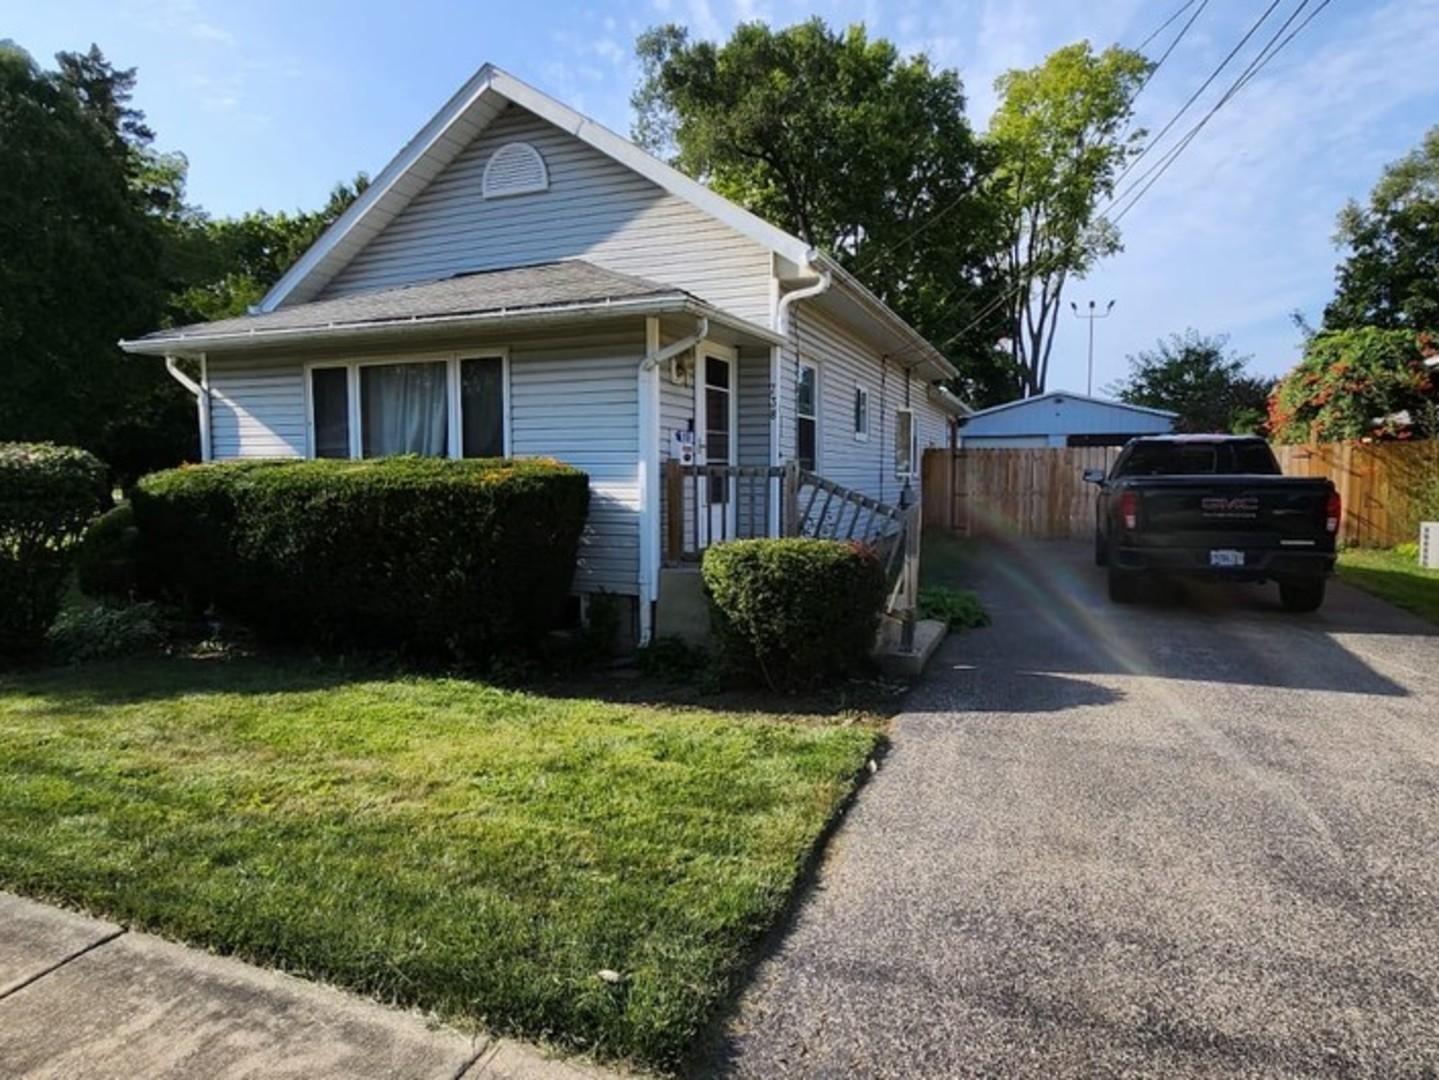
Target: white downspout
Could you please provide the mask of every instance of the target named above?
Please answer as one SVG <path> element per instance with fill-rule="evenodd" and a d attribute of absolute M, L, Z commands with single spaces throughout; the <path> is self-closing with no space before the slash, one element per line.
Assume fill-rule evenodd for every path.
<path fill-rule="evenodd" d="M 639 577 L 639 636 L 641 645 L 649 644 L 653 637 L 653 606 L 658 597 L 660 559 L 659 508 L 660 410 L 658 369 L 663 363 L 674 359 L 703 341 L 708 334 L 709 324 L 706 318 L 698 319 L 694 333 L 663 348 L 659 346 L 659 320 L 651 317 L 647 320 L 646 353 L 637 366 L 638 424 L 638 479 L 640 510 Z"/>
<path fill-rule="evenodd" d="M 787 333 L 789 328 L 789 315 L 791 306 L 798 301 L 812 298 L 826 292 L 832 285 L 832 275 L 826 270 L 815 283 L 787 293 L 779 299 L 776 331 L 781 334 Z"/>
<path fill-rule="evenodd" d="M 170 375 L 196 397 L 199 425 L 199 431 L 202 461 L 207 462 L 212 461 L 212 446 L 210 416 L 210 405 L 206 357 L 201 354 L 202 383 L 197 383 L 180 369 L 174 356 L 165 355 L 165 366 Z"/>

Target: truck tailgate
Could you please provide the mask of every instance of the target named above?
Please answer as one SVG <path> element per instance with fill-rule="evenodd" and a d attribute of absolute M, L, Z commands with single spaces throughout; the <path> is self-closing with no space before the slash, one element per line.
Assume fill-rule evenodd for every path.
<path fill-rule="evenodd" d="M 1324 528 L 1331 485 L 1325 479 L 1269 476 L 1197 476 L 1156 478 L 1153 482 L 1136 477 L 1131 486 L 1140 496 L 1139 536 L 1142 542 L 1166 546 L 1262 548 L 1269 547 L 1332 547 L 1332 536 Z"/>

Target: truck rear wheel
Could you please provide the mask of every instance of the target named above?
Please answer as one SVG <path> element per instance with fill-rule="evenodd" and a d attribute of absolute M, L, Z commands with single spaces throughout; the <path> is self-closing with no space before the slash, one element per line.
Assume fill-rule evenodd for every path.
<path fill-rule="evenodd" d="M 1140 594 L 1140 576 L 1136 571 L 1122 569 L 1110 563 L 1108 575 L 1108 596 L 1112 602 L 1120 604 L 1131 604 L 1138 601 Z"/>
<path fill-rule="evenodd" d="M 1311 580 L 1280 582 L 1279 587 L 1282 606 L 1290 612 L 1305 613 L 1316 611 L 1323 603 L 1327 584 L 1323 578 Z"/>

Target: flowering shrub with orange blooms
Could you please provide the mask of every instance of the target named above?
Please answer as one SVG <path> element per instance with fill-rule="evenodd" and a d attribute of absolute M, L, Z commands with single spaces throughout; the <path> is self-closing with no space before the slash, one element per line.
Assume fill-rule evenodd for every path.
<path fill-rule="evenodd" d="M 1370 438 L 1395 439 L 1433 437 L 1439 408 L 1439 369 L 1427 368 L 1424 360 L 1439 353 L 1439 342 L 1429 333 L 1366 327 L 1320 333 L 1309 341 L 1303 360 L 1277 383 L 1269 399 L 1270 438 L 1279 443 L 1327 442 Z"/>

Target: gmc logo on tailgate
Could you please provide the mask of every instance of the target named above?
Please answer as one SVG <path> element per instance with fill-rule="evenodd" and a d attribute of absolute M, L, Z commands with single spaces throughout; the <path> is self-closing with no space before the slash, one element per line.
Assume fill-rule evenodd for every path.
<path fill-rule="evenodd" d="M 1209 516 L 1238 517 L 1251 517 L 1257 515 L 1259 508 L 1259 499 L 1255 497 L 1239 497 L 1231 498 L 1216 496 L 1201 499 L 1201 507 L 1204 513 Z"/>

